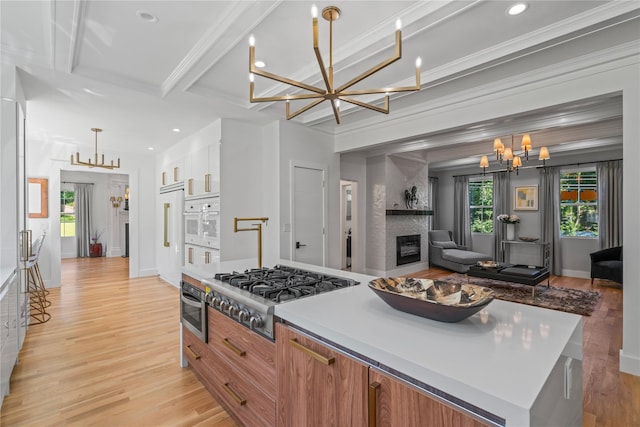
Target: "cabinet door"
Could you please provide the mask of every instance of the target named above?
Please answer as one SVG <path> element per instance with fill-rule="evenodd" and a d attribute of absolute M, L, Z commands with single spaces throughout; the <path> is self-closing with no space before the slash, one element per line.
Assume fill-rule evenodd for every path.
<path fill-rule="evenodd" d="M 417 390 L 406 384 L 371 368 L 369 374 L 369 426 L 387 426 L 420 427 L 424 426 L 457 427 L 478 427 L 487 425 L 469 415 L 458 410 L 437 399 Z"/>
<path fill-rule="evenodd" d="M 367 384 L 367 367 L 360 363 L 308 337 L 298 333 L 281 324 L 276 324 L 278 384 L 278 426 L 366 426 L 367 416 L 366 388 Z"/>

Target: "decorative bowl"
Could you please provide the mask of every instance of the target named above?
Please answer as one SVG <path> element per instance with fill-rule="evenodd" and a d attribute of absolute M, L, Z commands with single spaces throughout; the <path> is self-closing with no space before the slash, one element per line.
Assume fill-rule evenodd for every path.
<path fill-rule="evenodd" d="M 372 281 L 367 284 L 380 298 L 393 308 L 405 312 L 434 320 L 451 323 L 460 321 L 476 313 L 489 304 L 495 297 L 494 293 L 490 288 L 469 284 L 457 284 L 426 279 L 404 278 L 379 278 Z"/>
<path fill-rule="evenodd" d="M 477 265 L 483 268 L 497 268 L 499 265 L 500 264 L 496 261 L 479 261 L 478 260 Z"/>
<path fill-rule="evenodd" d="M 529 237 L 521 236 L 523 237 L 519 237 L 519 240 L 526 242 L 535 242 L 539 240 L 539 238 L 533 237 Z"/>

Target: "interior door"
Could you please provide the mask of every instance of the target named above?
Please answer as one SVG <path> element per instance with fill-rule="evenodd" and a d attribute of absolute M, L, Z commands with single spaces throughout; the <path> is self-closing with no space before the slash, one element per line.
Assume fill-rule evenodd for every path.
<path fill-rule="evenodd" d="M 294 165 L 293 170 L 293 250 L 293 260 L 314 265 L 324 266 L 325 229 L 324 220 L 325 201 L 324 192 L 324 170 Z"/>
<path fill-rule="evenodd" d="M 157 223 L 160 226 L 157 232 L 158 240 L 158 254 L 157 271 L 161 278 L 176 286 L 179 286 L 181 277 L 181 269 L 184 261 L 184 257 L 183 253 L 184 249 L 183 224 L 184 196 L 183 189 L 173 191 L 160 194 L 158 211 L 159 217 Z"/>

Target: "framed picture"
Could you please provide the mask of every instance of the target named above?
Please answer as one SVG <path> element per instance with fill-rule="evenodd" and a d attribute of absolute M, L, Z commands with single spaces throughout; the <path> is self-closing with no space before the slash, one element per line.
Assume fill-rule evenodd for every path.
<path fill-rule="evenodd" d="M 48 218 L 48 180 L 45 178 L 28 178 L 28 218 Z"/>
<path fill-rule="evenodd" d="M 538 210 L 538 185 L 533 185 L 531 186 L 525 186 L 515 187 L 514 196 L 514 210 Z"/>

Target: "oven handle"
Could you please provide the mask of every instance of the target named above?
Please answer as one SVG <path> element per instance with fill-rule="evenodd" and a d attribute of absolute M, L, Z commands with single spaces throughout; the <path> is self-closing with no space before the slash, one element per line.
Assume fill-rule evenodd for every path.
<path fill-rule="evenodd" d="M 181 300 L 188 305 L 192 306 L 193 307 L 201 307 L 203 303 L 201 300 L 188 294 L 182 293 L 181 294 Z"/>

